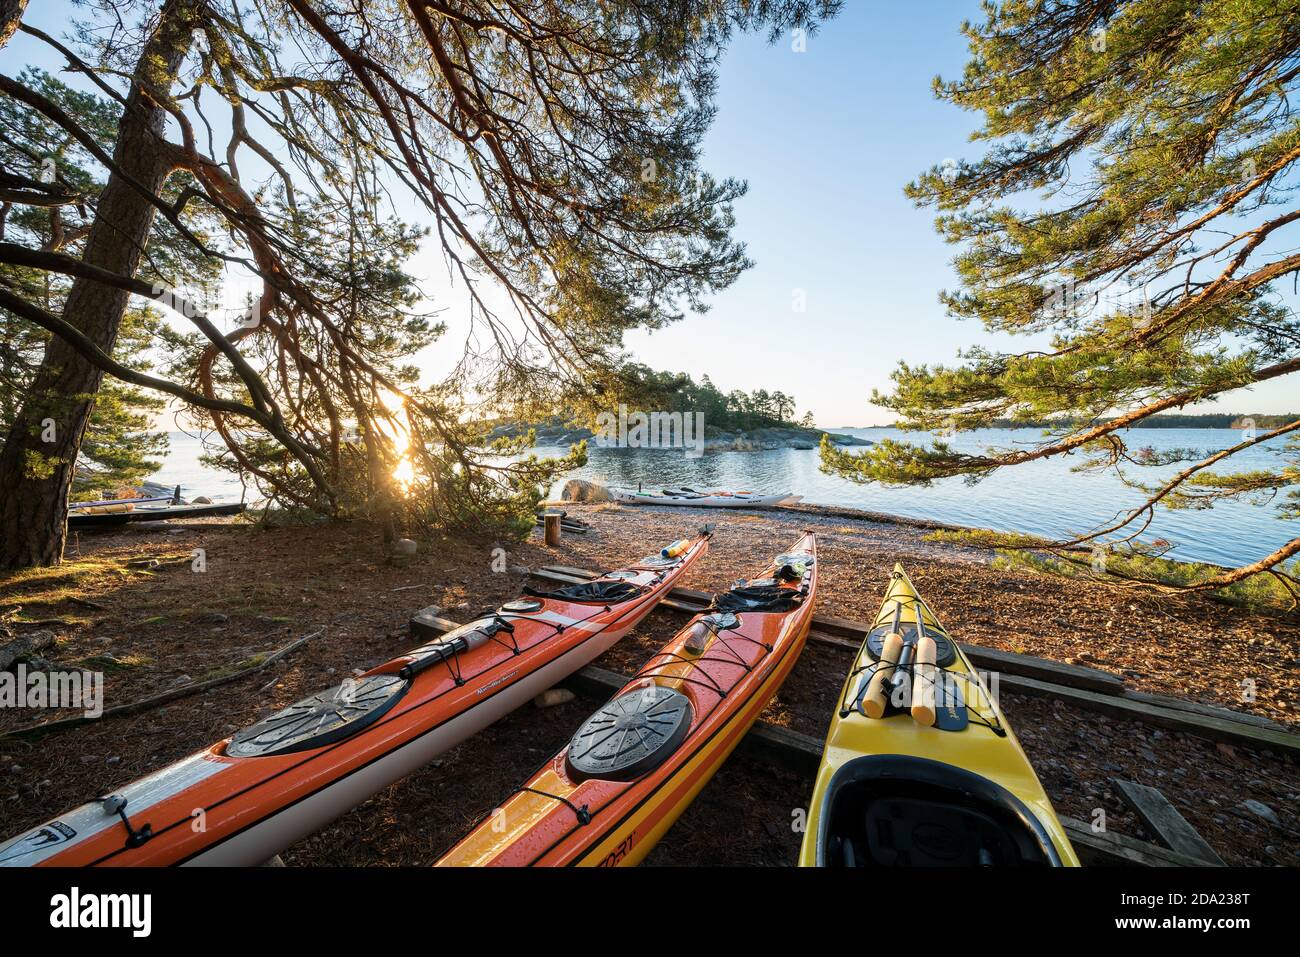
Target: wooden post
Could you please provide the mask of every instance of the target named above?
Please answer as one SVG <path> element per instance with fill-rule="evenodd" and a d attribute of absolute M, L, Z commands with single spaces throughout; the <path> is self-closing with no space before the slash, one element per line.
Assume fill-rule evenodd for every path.
<path fill-rule="evenodd" d="M 562 515 L 557 512 L 547 511 L 544 515 L 544 541 L 547 546 L 556 546 L 560 543 L 562 528 Z"/>

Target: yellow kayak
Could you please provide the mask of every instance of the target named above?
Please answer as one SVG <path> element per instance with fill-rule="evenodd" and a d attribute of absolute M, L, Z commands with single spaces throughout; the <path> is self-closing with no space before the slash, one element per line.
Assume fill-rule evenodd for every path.
<path fill-rule="evenodd" d="M 919 595 L 900 564 L 896 565 L 882 608 L 850 672 L 829 731 L 808 814 L 800 856 L 800 866 L 1078 866 L 1078 860 L 1035 773 L 988 687 Z"/>

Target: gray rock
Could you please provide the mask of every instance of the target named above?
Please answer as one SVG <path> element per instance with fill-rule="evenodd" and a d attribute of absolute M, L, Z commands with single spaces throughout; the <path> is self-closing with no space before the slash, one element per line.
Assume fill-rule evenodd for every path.
<path fill-rule="evenodd" d="M 1280 826 L 1281 822 L 1277 814 L 1271 807 L 1264 803 L 1254 799 L 1245 799 L 1240 806 L 1254 815 L 1262 819 L 1271 824 Z"/>
<path fill-rule="evenodd" d="M 566 482 L 562 490 L 560 498 L 565 501 L 582 502 L 605 502 L 612 501 L 612 496 L 608 488 L 596 483 L 577 479 L 573 479 Z"/>

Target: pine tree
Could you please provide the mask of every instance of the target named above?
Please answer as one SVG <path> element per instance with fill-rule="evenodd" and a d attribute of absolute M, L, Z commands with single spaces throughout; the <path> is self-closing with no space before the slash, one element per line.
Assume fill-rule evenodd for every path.
<path fill-rule="evenodd" d="M 1300 323 L 1277 294 L 1300 270 L 1300 256 L 1288 231 L 1300 217 L 1292 198 L 1300 149 L 1300 4 L 1293 0 L 1114 0 L 1080 3 L 1057 0 L 1014 0 L 985 6 L 985 22 L 964 25 L 972 56 L 961 79 L 935 83 L 938 97 L 984 116 L 982 157 L 937 164 L 906 189 L 910 197 L 939 211 L 937 227 L 947 241 L 962 247 L 955 264 L 963 288 L 941 296 L 952 315 L 979 320 L 991 332 L 1035 337 L 1033 345 L 1013 354 L 972 347 L 958 366 L 898 366 L 892 390 L 871 400 L 897 412 L 902 428 L 952 433 L 1003 421 L 1062 421 L 1034 446 L 960 453 L 949 444 L 883 441 L 859 456 L 823 443 L 825 468 L 857 481 L 922 484 L 947 476 L 984 477 L 996 469 L 1057 455 L 1083 452 L 1088 467 L 1116 469 L 1147 493 L 1134 510 L 1062 545 L 1136 542 L 1157 507 L 1206 507 L 1227 499 L 1283 497 L 1283 514 L 1300 516 L 1300 446 L 1276 468 L 1236 473 L 1221 467 L 1233 454 L 1300 431 L 1300 420 L 1246 432 L 1225 454 L 1195 449 L 1140 457 L 1127 447 L 1122 430 L 1160 413 L 1300 371 Z M 1259 561 L 1197 582 L 1198 587 L 1217 588 L 1280 565 L 1300 552 L 1300 536 Z M 1181 466 L 1172 478 L 1143 479 L 1143 466 Z"/>
<path fill-rule="evenodd" d="M 0 167 L 24 172 L 31 181 L 77 195 L 76 203 L 48 206 L 6 203 L 0 210 L 0 241 L 79 256 L 103 181 L 92 157 L 68 132 L 25 103 L 0 96 Z M 166 435 L 154 430 L 154 421 L 166 406 L 163 398 L 137 386 L 111 379 L 105 382 L 91 405 L 86 432 L 78 452 L 72 499 L 88 499 L 138 483 L 157 468 L 167 448 Z M 0 306 L 0 436 L 8 432 L 40 366 L 51 334 Z M 28 67 L 17 79 L 73 118 L 105 149 L 110 148 L 117 128 L 117 109 L 104 97 L 75 90 L 43 70 Z M 115 360 L 142 371 L 151 369 L 171 335 L 158 308 L 145 305 L 127 309 L 113 353 Z M 71 283 L 65 275 L 0 262 L 0 283 L 55 314 L 61 312 Z M 160 238 L 154 256 L 181 265 L 194 282 L 213 273 L 192 248 L 173 234 Z M 40 473 L 55 466 L 39 453 L 28 458 L 28 468 Z M 141 275 L 157 275 L 147 263 Z"/>

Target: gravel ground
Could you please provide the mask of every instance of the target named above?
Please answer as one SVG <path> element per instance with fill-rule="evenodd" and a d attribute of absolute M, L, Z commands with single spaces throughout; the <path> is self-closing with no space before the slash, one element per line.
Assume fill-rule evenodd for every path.
<path fill-rule="evenodd" d="M 64 664 L 107 656 L 107 708 L 213 675 L 319 628 L 323 633 L 271 670 L 135 715 L 70 730 L 40 740 L 0 739 L 0 835 L 12 834 L 210 743 L 277 708 L 411 647 L 404 623 L 421 606 L 437 603 L 446 617 L 463 620 L 518 593 L 524 568 L 552 564 L 613 569 L 708 521 L 719 523 L 709 558 L 693 567 L 686 586 L 717 591 L 758 568 L 807 528 L 817 531 L 822 562 L 818 611 L 846 618 L 873 617 L 894 561 L 901 561 L 952 633 L 973 643 L 1089 665 L 1122 675 L 1130 687 L 1235 708 L 1291 725 L 1300 722 L 1300 623 L 1246 614 L 1199 597 L 1172 597 L 991 567 L 982 551 L 924 541 L 925 529 L 910 523 L 796 513 L 587 506 L 574 509 L 593 529 L 546 550 L 537 536 L 494 554 L 492 544 L 432 543 L 406 568 L 388 565 L 372 528 L 339 524 L 266 530 L 241 524 L 196 523 L 163 532 L 138 529 L 80 536 L 69 563 L 59 572 L 0 577 L 0 611 L 20 605 L 22 619 L 57 619 L 58 647 L 45 656 Z M 1300 777 L 1292 760 L 1104 717 L 1046 699 L 1003 694 L 1003 706 L 1060 813 L 1086 819 L 1104 809 L 1111 830 L 1148 838 L 1111 788 L 1110 777 L 1122 777 L 1159 787 L 1229 864 L 1300 864 Z M 526 707 L 284 852 L 290 865 L 428 864 L 564 742 L 596 703 L 581 699 L 547 710 Z M 811 791 L 811 780 L 735 755 L 652 854 L 649 864 L 791 865 L 800 841 L 791 824 Z M 811 644 L 763 718 L 817 737 L 823 736 L 851 655 L 840 649 Z M 661 609 L 597 664 L 631 673 L 683 625 L 684 615 Z M 124 567 L 131 558 L 187 558 L 202 547 L 208 571 L 196 575 L 187 562 L 150 571 Z M 0 711 L 0 732 L 34 721 L 30 711 Z M 1272 824 L 1242 805 L 1248 799 L 1266 804 L 1278 818 Z M 1254 688 L 1253 700 L 1241 700 L 1246 678 Z"/>

